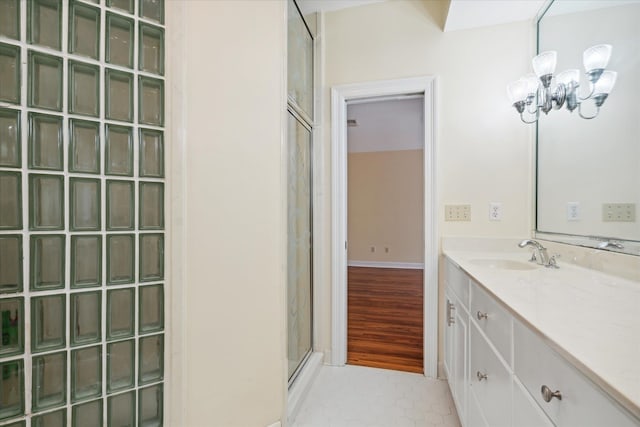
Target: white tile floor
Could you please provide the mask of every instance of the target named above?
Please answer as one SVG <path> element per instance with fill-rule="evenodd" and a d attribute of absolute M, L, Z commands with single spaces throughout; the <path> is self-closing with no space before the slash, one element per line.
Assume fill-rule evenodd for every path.
<path fill-rule="evenodd" d="M 460 427 L 459 420 L 446 382 L 426 378 L 422 375 L 395 371 L 361 367 L 348 365 L 343 367 L 323 366 L 314 382 L 291 427 L 432 427 Z"/>

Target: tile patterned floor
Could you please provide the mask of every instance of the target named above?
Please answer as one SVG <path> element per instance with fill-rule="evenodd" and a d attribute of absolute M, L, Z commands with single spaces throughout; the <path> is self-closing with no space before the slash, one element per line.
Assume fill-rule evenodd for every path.
<path fill-rule="evenodd" d="M 455 408 L 446 381 L 428 379 L 419 374 L 347 365 L 343 367 L 323 366 L 291 427 L 460 427 Z"/>

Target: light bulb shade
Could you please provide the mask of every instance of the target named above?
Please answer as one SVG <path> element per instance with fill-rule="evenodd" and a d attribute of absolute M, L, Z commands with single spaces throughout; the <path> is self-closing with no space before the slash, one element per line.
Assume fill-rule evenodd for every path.
<path fill-rule="evenodd" d="M 568 86 L 572 83 L 577 84 L 579 83 L 580 73 L 579 69 L 570 69 L 564 71 L 560 73 L 556 76 L 556 82 L 561 83 Z"/>
<path fill-rule="evenodd" d="M 537 92 L 540 82 L 536 75 L 535 75 L 531 73 L 522 77 L 521 80 L 524 80 L 527 84 L 527 94 L 534 94 Z"/>
<path fill-rule="evenodd" d="M 603 69 L 607 66 L 611 56 L 612 46 L 607 44 L 602 44 L 593 46 L 585 50 L 583 54 L 583 61 L 586 72 L 588 73 L 594 70 Z"/>
<path fill-rule="evenodd" d="M 613 71 L 604 71 L 601 76 L 594 86 L 594 95 L 599 95 L 603 94 L 608 95 L 613 88 L 616 82 L 617 76 L 617 72 Z"/>
<path fill-rule="evenodd" d="M 541 53 L 533 58 L 532 63 L 535 74 L 540 78 L 540 77 L 548 75 L 553 74 L 555 71 L 557 60 L 557 51 L 547 51 Z"/>
<path fill-rule="evenodd" d="M 528 93 L 527 94 L 528 86 L 527 82 L 523 78 L 511 83 L 507 87 L 507 93 L 510 100 L 512 104 L 526 100 Z"/>

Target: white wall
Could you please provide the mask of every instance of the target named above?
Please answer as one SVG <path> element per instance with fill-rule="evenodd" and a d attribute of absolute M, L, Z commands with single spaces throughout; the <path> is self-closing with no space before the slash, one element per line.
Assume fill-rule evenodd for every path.
<path fill-rule="evenodd" d="M 438 188 L 438 207 L 440 235 L 519 237 L 530 236 L 532 219 L 531 128 L 521 123 L 506 95 L 506 85 L 528 71 L 534 47 L 533 23 L 523 22 L 470 30 L 443 33 L 441 29 L 446 10 L 446 2 L 396 0 L 367 6 L 326 13 L 324 27 L 325 55 L 325 74 L 323 94 L 328 101 L 330 87 L 341 84 L 429 75 L 438 77 L 436 109 Z M 472 221 L 467 223 L 443 222 L 444 204 L 472 204 Z M 319 348 L 330 350 L 331 311 L 328 305 L 321 308 Z M 330 118 L 329 103 L 325 102 L 324 121 L 324 159 L 330 158 Z M 503 221 L 488 222 L 488 204 L 492 201 L 503 202 Z M 317 285 L 322 300 L 330 302 L 330 282 Z M 320 268 L 330 271 L 329 253 L 325 253 Z M 323 218 L 330 218 L 331 203 L 327 202 Z M 330 163 L 325 161 L 324 176 L 330 177 Z M 329 221 L 325 228 L 327 242 L 331 230 Z"/>
<path fill-rule="evenodd" d="M 282 153 L 285 105 L 285 2 L 277 0 L 245 1 L 170 1 L 166 3 L 168 79 L 169 145 L 171 228 L 171 310 L 169 319 L 171 339 L 170 377 L 167 385 L 170 426 L 266 426 L 283 418 L 286 394 L 285 309 L 286 260 L 285 243 L 286 236 Z"/>

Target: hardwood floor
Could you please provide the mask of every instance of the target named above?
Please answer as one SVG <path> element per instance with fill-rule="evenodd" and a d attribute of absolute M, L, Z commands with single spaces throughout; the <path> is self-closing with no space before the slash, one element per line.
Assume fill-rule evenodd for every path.
<path fill-rule="evenodd" d="M 423 373 L 423 270 L 349 267 L 348 272 L 348 339 L 347 360 L 349 364 Z"/>

